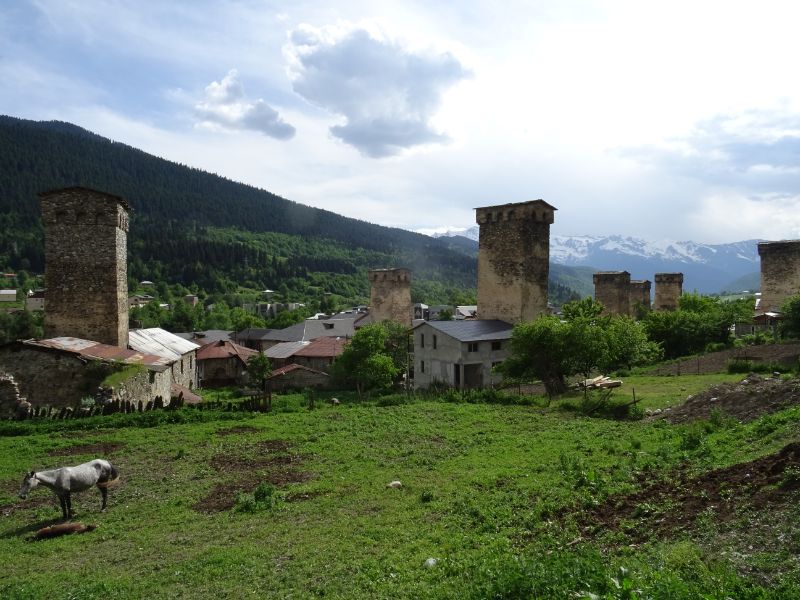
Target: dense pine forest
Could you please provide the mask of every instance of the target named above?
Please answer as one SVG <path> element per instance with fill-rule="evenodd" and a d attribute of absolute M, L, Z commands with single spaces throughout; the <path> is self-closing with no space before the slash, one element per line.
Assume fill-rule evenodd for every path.
<path fill-rule="evenodd" d="M 379 226 L 287 200 L 269 192 L 147 154 L 64 122 L 34 122 L 0 115 L 0 269 L 38 273 L 43 271 L 43 239 L 37 193 L 55 188 L 82 185 L 126 197 L 133 209 L 129 242 L 129 275 L 132 283 L 145 279 L 177 284 L 210 294 L 230 294 L 241 290 L 276 289 L 285 300 L 314 301 L 325 295 L 339 296 L 344 303 L 366 301 L 368 294 L 367 269 L 400 266 L 413 270 L 413 300 L 434 303 L 473 303 L 477 261 L 473 253 L 445 239 L 436 239 L 399 229 Z M 575 296 L 574 287 L 551 281 L 551 291 L 555 302 Z"/>

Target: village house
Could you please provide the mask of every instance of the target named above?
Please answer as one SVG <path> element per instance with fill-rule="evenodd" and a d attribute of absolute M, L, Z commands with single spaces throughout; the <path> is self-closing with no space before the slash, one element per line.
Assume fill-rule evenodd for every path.
<path fill-rule="evenodd" d="M 199 386 L 204 387 L 216 387 L 241 383 L 247 368 L 247 362 L 251 356 L 258 354 L 255 350 L 241 346 L 230 341 L 221 340 L 203 345 L 197 351 L 196 355 Z"/>
<path fill-rule="evenodd" d="M 29 291 L 26 300 L 26 309 L 29 311 L 43 311 L 45 308 L 45 290 L 40 289 Z"/>
<path fill-rule="evenodd" d="M 304 341 L 298 341 L 294 342 L 282 342 L 268 348 L 264 352 L 273 368 L 279 368 L 287 365 L 293 363 L 293 357 L 295 353 L 311 343 Z"/>
<path fill-rule="evenodd" d="M 198 345 L 160 328 L 151 328 L 147 329 L 134 329 L 129 332 L 129 347 L 134 350 L 164 358 L 169 366 L 175 391 L 182 392 L 182 388 L 193 390 L 197 385 L 197 375 L 196 354 Z"/>
<path fill-rule="evenodd" d="M 137 402 L 147 402 L 159 397 L 167 405 L 172 395 L 171 360 L 157 355 L 72 337 L 58 337 L 49 339 L 20 341 L 0 347 L 0 364 L 18 383 L 20 395 L 37 405 L 44 405 L 53 407 L 74 406 L 82 399 L 102 392 L 104 399 Z M 104 385 L 104 378 L 117 370 L 122 366 L 130 367 L 127 378 L 112 385 Z"/>
<path fill-rule="evenodd" d="M 493 368 L 508 356 L 508 348 L 513 326 L 501 320 L 478 320 L 467 319 L 455 321 L 432 321 L 421 323 L 413 329 L 414 341 L 414 389 L 425 389 L 436 384 L 461 389 L 486 387 L 500 383 L 502 377 L 492 372 Z"/>
<path fill-rule="evenodd" d="M 273 371 L 268 381 L 272 391 L 300 390 L 306 388 L 322 388 L 327 387 L 330 383 L 330 376 L 326 373 L 298 364 L 290 364 Z"/>
<path fill-rule="evenodd" d="M 17 298 L 17 289 L 0 289 L 0 303 L 11 302 L 16 302 Z"/>
<path fill-rule="evenodd" d="M 314 340 L 295 352 L 292 357 L 292 361 L 297 364 L 328 373 L 335 359 L 343 353 L 347 340 L 343 338 L 321 337 Z"/>
<path fill-rule="evenodd" d="M 283 329 L 248 328 L 237 333 L 232 336 L 233 341 L 246 347 L 261 351 L 266 351 L 271 347 L 283 342 L 309 342 L 321 337 L 331 337 L 352 338 L 357 328 L 369 322 L 369 316 L 364 313 L 340 313 L 324 319 L 308 319 Z"/>

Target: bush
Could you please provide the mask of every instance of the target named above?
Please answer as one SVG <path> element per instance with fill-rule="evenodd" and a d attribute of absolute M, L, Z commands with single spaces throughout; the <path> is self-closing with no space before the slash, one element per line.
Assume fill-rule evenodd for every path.
<path fill-rule="evenodd" d="M 731 359 L 728 364 L 727 369 L 728 373 L 743 373 L 747 374 L 752 373 L 786 373 L 792 370 L 789 366 L 779 363 L 764 363 L 740 359 Z"/>
<path fill-rule="evenodd" d="M 237 494 L 235 502 L 234 509 L 237 512 L 253 513 L 273 509 L 277 501 L 276 488 L 267 482 L 261 482 L 252 493 L 241 493 Z"/>

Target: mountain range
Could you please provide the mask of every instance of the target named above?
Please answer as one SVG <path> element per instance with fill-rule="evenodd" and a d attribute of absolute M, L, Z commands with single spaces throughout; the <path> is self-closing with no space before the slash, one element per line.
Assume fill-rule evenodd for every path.
<path fill-rule="evenodd" d="M 684 276 L 684 290 L 712 293 L 758 289 L 760 262 L 757 250 L 758 239 L 722 244 L 705 244 L 688 241 L 652 241 L 616 235 L 604 236 L 566 236 L 550 235 L 550 255 L 552 263 L 569 267 L 590 267 L 594 270 L 624 270 L 630 272 L 633 279 L 654 279 L 654 274 L 660 272 L 682 272 Z M 478 226 L 465 229 L 451 229 L 444 232 L 433 233 L 432 237 L 452 239 L 461 248 L 471 248 L 477 253 Z"/>

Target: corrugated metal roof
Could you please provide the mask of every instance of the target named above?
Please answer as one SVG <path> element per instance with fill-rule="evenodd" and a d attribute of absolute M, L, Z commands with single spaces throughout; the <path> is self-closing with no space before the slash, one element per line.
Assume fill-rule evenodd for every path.
<path fill-rule="evenodd" d="M 268 358 L 275 359 L 284 359 L 293 356 L 297 351 L 302 349 L 310 343 L 306 341 L 294 341 L 292 342 L 285 342 L 279 343 L 265 350 L 265 353 Z"/>
<path fill-rule="evenodd" d="M 147 329 L 134 329 L 129 332 L 129 346 L 135 350 L 167 358 L 173 361 L 178 360 L 185 354 L 197 349 L 198 345 L 160 328 L 151 328 Z"/>
<path fill-rule="evenodd" d="M 120 361 L 130 364 L 139 363 L 159 371 L 164 370 L 173 361 L 157 355 L 139 352 L 135 350 L 102 344 L 93 341 L 70 337 L 59 337 L 43 340 L 27 340 L 22 343 L 29 346 L 39 347 L 79 355 L 87 358 L 111 361 Z"/>
<path fill-rule="evenodd" d="M 463 342 L 509 339 L 513 330 L 513 326 L 503 321 L 497 320 L 456 320 L 454 321 L 428 321 L 417 326 L 416 329 L 422 326 L 427 325 L 434 329 Z"/>

